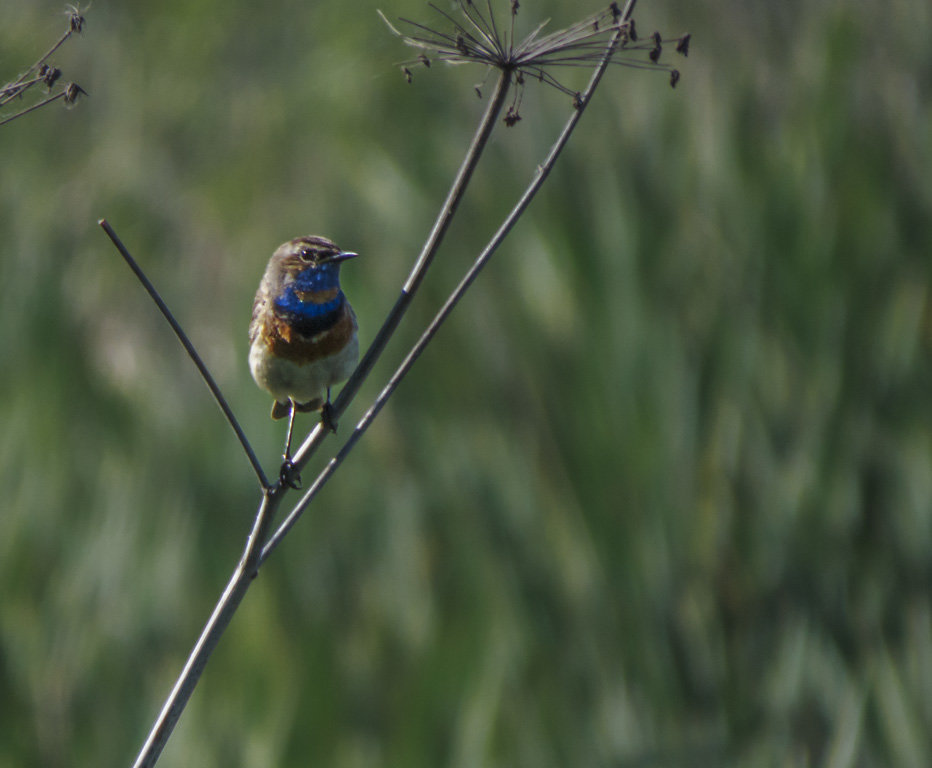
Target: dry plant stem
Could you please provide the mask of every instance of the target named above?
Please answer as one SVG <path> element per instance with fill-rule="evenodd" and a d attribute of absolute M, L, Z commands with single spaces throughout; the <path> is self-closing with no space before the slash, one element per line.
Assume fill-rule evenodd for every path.
<path fill-rule="evenodd" d="M 368 410 L 343 447 L 330 461 L 275 533 L 265 540 L 275 513 L 287 489 L 279 484 L 270 488 L 263 479 L 264 495 L 242 558 L 202 633 L 133 767 L 149 768 L 155 764 L 196 685 L 212 651 L 216 646 L 262 564 L 280 543 L 311 501 L 358 442 L 421 354 L 539 190 L 568 140 L 600 80 L 623 33 L 619 30 L 612 38 L 577 107 L 526 191 Z M 397 327 L 438 248 L 504 103 L 511 79 L 510 72 L 502 72 L 487 110 L 434 227 L 397 301 L 360 364 L 333 404 L 335 415 L 341 414 L 359 389 Z M 325 436 L 325 430 L 317 424 L 295 458 L 295 464 L 302 467 Z M 629 0 L 622 17 L 629 18 L 635 0 Z M 106 222 L 101 223 L 117 244 Z"/>
<path fill-rule="evenodd" d="M 20 96 L 29 88 L 40 83 L 44 82 L 44 77 L 37 76 L 30 80 L 22 80 L 22 78 L 14 83 L 9 84 L 0 88 L 0 107 L 2 107 L 14 99 Z"/>
<path fill-rule="evenodd" d="M 229 582 L 222 596 L 189 657 L 177 681 L 134 764 L 134 768 L 150 768 L 156 764 L 162 751 L 198 682 L 210 655 L 232 618 L 252 581 L 239 566 Z"/>
<path fill-rule="evenodd" d="M 285 491 L 283 488 L 267 488 L 250 534 L 243 556 L 201 634 L 134 764 L 134 768 L 150 768 L 155 765 L 196 686 L 212 652 L 218 644 L 257 573 L 262 543 L 266 538 L 271 521 Z"/>
<path fill-rule="evenodd" d="M 280 484 L 270 487 L 263 474 L 259 474 L 265 492 L 242 558 L 200 636 L 134 764 L 134 768 L 150 768 L 155 765 L 196 686 L 207 662 L 270 550 L 264 547 L 275 512 L 288 489 Z M 335 416 L 341 414 L 368 374 L 397 327 L 438 248 L 460 201 L 503 106 L 510 82 L 510 75 L 502 72 L 496 89 L 429 237 L 396 302 L 356 370 L 333 404 Z M 108 224 L 102 220 L 101 224 L 169 321 L 210 386 L 212 381 L 167 309 Z M 294 459 L 296 466 L 303 465 L 327 432 L 318 424 Z M 258 474 L 261 470 L 244 436 L 240 438 Z M 214 393 L 226 413 L 225 403 L 218 390 Z"/>
<path fill-rule="evenodd" d="M 0 87 L 0 108 L 4 107 L 15 99 L 22 96 L 28 89 L 44 81 L 43 76 L 27 79 L 30 75 L 41 67 L 74 33 L 75 29 L 73 27 L 64 33 L 60 39 L 41 57 L 30 67 L 14 81 Z M 8 123 L 65 96 L 65 92 L 61 91 L 53 96 L 48 97 L 41 101 L 10 116 L 0 120 L 0 126 Z"/>
<path fill-rule="evenodd" d="M 256 474 L 263 489 L 268 489 L 270 484 L 246 436 L 212 376 L 191 342 L 162 299 L 155 288 L 138 265 L 125 246 L 105 219 L 101 219 L 98 223 L 104 230 L 164 316 L 196 366 L 237 436 Z"/>
<path fill-rule="evenodd" d="M 44 106 L 56 100 L 64 97 L 65 93 L 62 91 L 39 102 L 21 111 L 1 120 L 0 121 L 0 126 L 1 126 L 27 114 Z"/>
<path fill-rule="evenodd" d="M 511 82 L 511 72 L 501 71 L 486 110 L 480 122 L 455 179 L 428 238 L 403 287 L 399 296 L 359 364 L 332 404 L 334 417 L 339 418 L 365 381 L 402 319 L 435 256 L 502 110 Z M 326 437 L 328 432 L 321 424 L 316 424 L 293 458 L 294 465 L 299 470 L 305 466 L 309 459 Z"/>
<path fill-rule="evenodd" d="M 263 562 L 279 544 L 316 495 L 342 463 L 377 416 L 404 377 L 430 342 L 439 328 L 452 311 L 540 189 L 573 131 L 597 86 L 624 32 L 620 30 L 611 38 L 601 61 L 562 132 L 543 163 L 538 168 L 537 173 L 524 193 L 495 234 L 434 318 L 360 421 L 344 445 L 328 463 L 263 548 L 259 564 Z M 629 0 L 622 19 L 628 20 L 635 0 Z"/>
<path fill-rule="evenodd" d="M 31 72 L 37 69 L 50 57 L 72 36 L 74 29 L 68 29 L 56 43 L 42 56 L 38 60 L 27 72 L 20 76 L 18 80 L 14 82 L 14 85 L 21 84 L 25 77 Z"/>
<path fill-rule="evenodd" d="M 0 106 L 4 105 L 17 96 L 23 93 L 25 89 L 38 82 L 42 82 L 42 78 L 38 78 L 32 81 L 26 82 L 26 78 L 34 71 L 38 69 L 46 60 L 72 36 L 73 30 L 69 29 L 43 56 L 16 80 L 3 87 L 0 91 L 7 94 L 6 98 L 0 100 Z"/>

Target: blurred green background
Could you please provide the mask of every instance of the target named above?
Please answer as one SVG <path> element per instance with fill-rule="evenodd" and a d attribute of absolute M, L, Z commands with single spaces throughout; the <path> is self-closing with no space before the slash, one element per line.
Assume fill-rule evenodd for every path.
<path fill-rule="evenodd" d="M 639 30 L 694 34 L 675 92 L 664 74 L 614 68 L 544 190 L 340 473 L 263 570 L 210 663 L 160 766 L 927 766 L 932 764 L 932 53 L 932 6 L 922 0 L 885 3 L 640 0 Z M 473 91 L 480 69 L 431 67 L 407 85 L 395 65 L 410 55 L 374 13 L 435 20 L 423 0 L 309 3 L 190 0 L 137 4 L 96 1 L 85 30 L 53 59 L 91 95 L 70 111 L 54 104 L 0 130 L 0 766 L 130 765 L 240 553 L 259 495 L 248 464 L 201 380 L 95 221 L 108 217 L 198 345 L 271 474 L 285 432 L 247 372 L 245 336 L 253 293 L 271 250 L 289 237 L 319 232 L 364 255 L 343 271 L 367 343 L 393 301 L 441 202 L 483 107 Z M 520 124 L 498 130 L 437 264 L 392 345 L 319 460 L 329 457 L 521 190 L 572 108 L 565 96 L 536 84 L 526 90 Z M 18 0 L 0 5 L 0 80 L 11 80 L 54 41 L 67 25 L 59 2 Z M 545 16 L 560 28 L 599 6 L 524 0 L 519 21 L 525 31 Z"/>

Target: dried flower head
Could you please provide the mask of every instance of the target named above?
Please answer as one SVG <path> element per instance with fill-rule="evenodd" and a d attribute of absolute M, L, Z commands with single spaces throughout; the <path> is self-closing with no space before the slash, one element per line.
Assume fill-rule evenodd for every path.
<path fill-rule="evenodd" d="M 38 71 L 39 76 L 41 76 L 44 83 L 50 91 L 62 74 L 62 70 L 60 68 L 43 64 Z"/>
<path fill-rule="evenodd" d="M 69 18 L 69 23 L 70 31 L 75 32 L 80 34 L 86 21 L 78 5 L 66 5 L 66 14 Z"/>
<path fill-rule="evenodd" d="M 66 86 L 64 93 L 64 100 L 67 105 L 73 105 L 81 94 L 87 96 L 87 92 L 76 83 L 72 82 Z"/>
<path fill-rule="evenodd" d="M 0 111 L 14 101 L 21 103 L 29 90 L 42 84 L 46 86 L 48 95 L 32 105 L 24 106 L 16 112 L 8 116 L 0 115 L 0 126 L 8 123 L 60 99 L 70 106 L 85 91 L 73 82 L 62 87 L 61 82 L 63 70 L 48 61 L 73 35 L 82 33 L 85 19 L 80 8 L 75 5 L 68 5 L 65 14 L 68 18 L 68 27 L 56 42 L 31 66 L 26 69 L 13 81 L 0 85 Z"/>
<path fill-rule="evenodd" d="M 659 32 L 639 43 L 631 14 L 635 0 L 630 0 L 623 11 L 615 1 L 604 9 L 562 30 L 546 35 L 541 34 L 548 22 L 541 23 L 522 40 L 515 43 L 515 21 L 520 6 L 517 0 L 510 0 L 510 20 L 505 31 L 495 19 L 491 0 L 485 0 L 484 9 L 472 0 L 457 0 L 462 21 L 430 2 L 429 6 L 449 23 L 451 30 L 446 32 L 406 19 L 400 20 L 411 32 L 401 32 L 380 13 L 388 27 L 407 44 L 423 51 L 418 58 L 401 64 L 402 70 L 410 82 L 411 68 L 418 65 L 429 66 L 433 60 L 453 64 L 476 63 L 513 74 L 519 93 L 526 81 L 532 78 L 552 86 L 574 98 L 577 91 L 562 84 L 550 71 L 557 67 L 595 67 L 605 54 L 609 41 L 619 32 L 619 42 L 611 63 L 638 68 L 655 69 L 671 73 L 671 81 L 674 85 L 680 73 L 660 61 L 662 51 Z M 667 41 L 676 44 L 676 52 L 687 55 L 689 35 Z M 506 120 L 511 126 L 518 121 L 518 95 Z"/>

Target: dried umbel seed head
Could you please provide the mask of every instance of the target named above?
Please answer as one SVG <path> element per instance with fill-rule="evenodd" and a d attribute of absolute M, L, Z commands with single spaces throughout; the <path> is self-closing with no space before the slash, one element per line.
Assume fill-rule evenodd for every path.
<path fill-rule="evenodd" d="M 514 42 L 514 24 L 520 5 L 516 0 L 510 3 L 511 25 L 500 25 L 494 20 L 491 2 L 481 8 L 471 0 L 457 0 L 461 19 L 433 4 L 431 6 L 453 29 L 448 32 L 406 19 L 400 20 L 409 30 L 402 33 L 383 17 L 389 28 L 407 44 L 423 51 L 416 60 L 404 62 L 401 70 L 410 83 L 412 66 L 429 67 L 434 60 L 450 63 L 476 63 L 511 74 L 520 89 L 531 76 L 574 98 L 576 91 L 560 82 L 553 73 L 556 68 L 595 66 L 608 54 L 612 64 L 672 72 L 673 68 L 661 62 L 662 39 L 657 31 L 648 40 L 639 44 L 634 21 L 630 14 L 634 3 L 630 0 L 623 11 L 615 1 L 602 11 L 589 16 L 562 30 L 546 35 L 542 34 L 546 22 L 539 25 L 522 40 Z M 689 35 L 671 41 L 684 56 L 688 48 Z M 647 52 L 649 63 L 644 63 L 643 52 Z M 516 105 L 512 112 L 512 121 L 517 113 Z"/>
<path fill-rule="evenodd" d="M 66 6 L 66 12 L 69 16 L 69 23 L 70 31 L 80 34 L 82 31 L 85 23 L 85 19 L 81 13 L 79 7 L 72 5 Z"/>
<path fill-rule="evenodd" d="M 676 47 L 676 52 L 684 56 L 684 57 L 688 56 L 689 43 L 691 38 L 691 34 L 687 33 L 680 39 Z"/>
<path fill-rule="evenodd" d="M 64 100 L 66 104 L 70 105 L 75 103 L 79 95 L 87 95 L 86 91 L 76 83 L 72 82 L 66 86 L 64 93 Z"/>
<path fill-rule="evenodd" d="M 56 67 L 52 67 L 45 65 L 43 65 L 39 72 L 42 77 L 44 83 L 50 91 L 62 74 L 62 70 Z"/>

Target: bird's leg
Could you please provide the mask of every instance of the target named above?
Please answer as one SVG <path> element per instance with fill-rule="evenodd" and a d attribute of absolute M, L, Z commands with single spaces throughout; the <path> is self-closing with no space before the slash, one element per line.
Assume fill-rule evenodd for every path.
<path fill-rule="evenodd" d="M 321 407 L 321 420 L 325 428 L 335 434 L 337 430 L 337 423 L 334 417 L 333 409 L 330 397 L 330 388 L 328 385 L 326 400 Z"/>
<path fill-rule="evenodd" d="M 291 456 L 291 445 L 297 405 L 292 397 L 290 400 L 290 410 L 289 423 L 286 442 L 283 457 L 283 462 L 280 471 L 280 481 L 282 485 L 296 489 L 300 487 L 300 475 L 296 472 Z"/>

